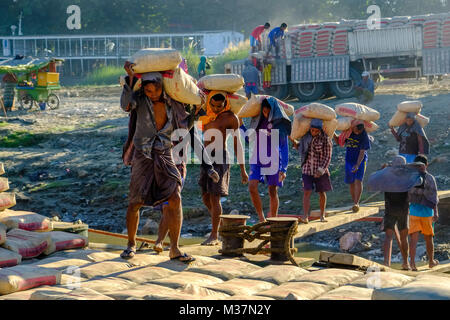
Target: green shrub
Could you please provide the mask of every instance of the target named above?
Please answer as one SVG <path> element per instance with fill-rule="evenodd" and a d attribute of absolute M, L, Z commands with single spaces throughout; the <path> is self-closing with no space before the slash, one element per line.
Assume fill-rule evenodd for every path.
<path fill-rule="evenodd" d="M 27 147 L 39 144 L 45 140 L 45 136 L 31 133 L 27 131 L 16 131 L 0 138 L 0 147 L 10 148 L 23 147 Z"/>
<path fill-rule="evenodd" d="M 225 50 L 224 54 L 216 57 L 212 59 L 211 69 L 206 72 L 209 74 L 216 74 L 216 73 L 220 74 L 225 73 L 225 64 L 235 60 L 241 60 L 249 57 L 250 48 L 250 44 L 249 40 L 239 43 L 237 46 L 231 45 Z"/>
<path fill-rule="evenodd" d="M 119 78 L 121 75 L 125 75 L 125 71 L 124 71 L 123 67 L 113 66 L 104 66 L 89 73 L 84 80 L 82 84 L 85 85 L 111 85 L 119 83 Z"/>

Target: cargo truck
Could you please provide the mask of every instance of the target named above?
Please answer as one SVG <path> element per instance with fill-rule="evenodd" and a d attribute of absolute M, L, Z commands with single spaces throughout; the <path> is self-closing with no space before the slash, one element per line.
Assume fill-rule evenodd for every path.
<path fill-rule="evenodd" d="M 382 78 L 419 78 L 425 76 L 431 80 L 450 73 L 450 13 L 407 17 L 397 17 L 381 19 L 379 29 L 369 29 L 366 20 L 343 20 L 339 22 L 293 26 L 281 42 L 281 53 L 279 58 L 268 59 L 272 65 L 270 87 L 265 88 L 265 93 L 275 96 L 280 99 L 286 99 L 291 96 L 305 102 L 319 99 L 325 96 L 335 96 L 339 98 L 348 98 L 354 96 L 354 85 L 360 80 L 362 71 L 368 71 L 374 81 Z M 226 68 L 232 72 L 241 74 L 244 66 L 244 60 L 232 61 Z"/>

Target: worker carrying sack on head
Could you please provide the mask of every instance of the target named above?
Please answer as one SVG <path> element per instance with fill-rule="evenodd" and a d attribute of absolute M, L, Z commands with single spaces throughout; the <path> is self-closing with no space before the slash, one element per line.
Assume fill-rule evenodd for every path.
<path fill-rule="evenodd" d="M 364 104 L 369 102 L 373 100 L 374 96 L 374 83 L 372 79 L 370 79 L 370 75 L 369 72 L 365 71 L 361 74 L 362 78 L 355 86 L 355 97 L 357 97 L 359 102 Z"/>
<path fill-rule="evenodd" d="M 408 112 L 406 116 L 405 122 L 401 125 L 397 131 L 395 131 L 394 127 L 390 125 L 391 133 L 399 143 L 400 141 L 399 150 L 399 155 L 405 157 L 407 163 L 412 163 L 417 155 L 422 154 L 429 154 L 429 142 L 425 132 L 423 128 L 417 120 L 417 115 L 413 112 Z"/>
<path fill-rule="evenodd" d="M 371 147 L 371 140 L 365 129 L 364 121 L 360 120 L 353 120 L 350 128 L 344 131 L 338 136 L 335 133 L 334 138 L 335 142 L 342 147 L 346 146 L 345 167 L 345 183 L 350 185 L 350 192 L 354 204 L 352 208 L 353 212 L 359 212 L 359 203 L 363 188 L 362 182 L 364 177 L 368 156 L 367 152 Z"/>
<path fill-rule="evenodd" d="M 302 137 L 298 143 L 294 141 L 294 146 L 299 152 L 301 156 L 302 175 L 303 189 L 304 193 L 303 202 L 303 216 L 299 221 L 305 224 L 309 222 L 310 199 L 313 188 L 319 194 L 320 214 L 320 222 L 327 222 L 325 219 L 326 197 L 326 192 L 331 191 L 332 189 L 329 170 L 328 168 L 330 164 L 332 155 L 332 142 L 329 136 L 324 131 L 324 121 L 320 119 L 315 118 L 310 120 L 310 127 L 308 132 Z M 331 121 L 337 121 L 333 118 Z"/>

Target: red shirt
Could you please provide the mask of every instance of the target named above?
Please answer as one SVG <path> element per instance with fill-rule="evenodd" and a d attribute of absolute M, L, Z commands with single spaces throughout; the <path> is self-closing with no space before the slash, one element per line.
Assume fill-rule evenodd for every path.
<path fill-rule="evenodd" d="M 264 26 L 265 25 L 261 25 L 257 27 L 252 31 L 251 36 L 253 36 L 256 40 L 261 41 L 261 34 L 265 31 Z"/>

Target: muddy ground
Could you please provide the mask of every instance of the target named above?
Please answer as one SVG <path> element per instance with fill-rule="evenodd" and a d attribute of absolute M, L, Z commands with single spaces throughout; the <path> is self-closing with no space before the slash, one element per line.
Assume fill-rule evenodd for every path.
<path fill-rule="evenodd" d="M 70 87 L 60 91 L 61 105 L 58 110 L 32 111 L 13 111 L 8 114 L 8 119 L 0 117 L 0 162 L 4 162 L 12 190 L 17 193 L 17 210 L 31 210 L 47 216 L 58 216 L 65 221 L 83 220 L 93 228 L 116 232 L 124 232 L 130 169 L 123 165 L 121 159 L 122 146 L 126 138 L 128 117 L 119 107 L 120 86 L 102 87 Z M 370 152 L 367 172 L 371 173 L 396 154 L 398 145 L 387 127 L 387 123 L 394 112 L 398 103 L 405 100 L 420 99 L 424 106 L 422 113 L 432 119 L 426 129 L 431 145 L 430 159 L 450 153 L 449 131 L 450 109 L 450 80 L 445 80 L 429 86 L 424 80 L 380 85 L 377 89 L 375 99 L 368 105 L 381 112 L 380 129 L 373 134 L 375 141 Z M 203 236 L 210 231 L 209 215 L 202 204 L 197 183 L 199 168 L 197 164 L 189 164 L 187 180 L 182 194 L 185 219 L 182 232 L 184 236 Z M 302 213 L 301 173 L 299 155 L 292 149 L 285 187 L 280 190 L 280 214 L 298 214 Z M 376 222 L 354 223 L 309 237 L 304 240 L 335 246 L 343 230 L 363 232 L 363 242 L 370 243 L 371 249 L 362 254 L 378 256 L 382 235 Z M 225 214 L 236 209 L 239 213 L 251 215 L 251 224 L 257 221 L 246 186 L 240 185 L 239 167 L 233 166 L 229 197 L 222 199 Z M 351 205 L 348 189 L 343 182 L 344 149 L 334 145 L 332 165 L 330 169 L 334 190 L 328 197 L 328 207 Z M 450 167 L 448 162 L 442 161 L 433 165 L 429 171 L 436 176 L 439 189 L 450 189 Z M 140 232 L 155 233 L 160 212 L 146 207 L 141 213 Z M 437 225 L 438 236 L 435 241 L 442 247 L 442 258 L 448 259 L 449 235 L 448 229 Z M 330 106 L 355 100 L 330 98 L 322 101 Z M 263 197 L 264 207 L 268 209 L 268 189 L 260 185 L 260 192 Z M 313 209 L 317 207 L 317 199 L 313 198 Z M 295 108 L 303 104 L 291 101 Z M 364 192 L 362 199 L 369 197 L 370 193 Z M 382 200 L 382 196 L 376 196 L 373 200 Z"/>

